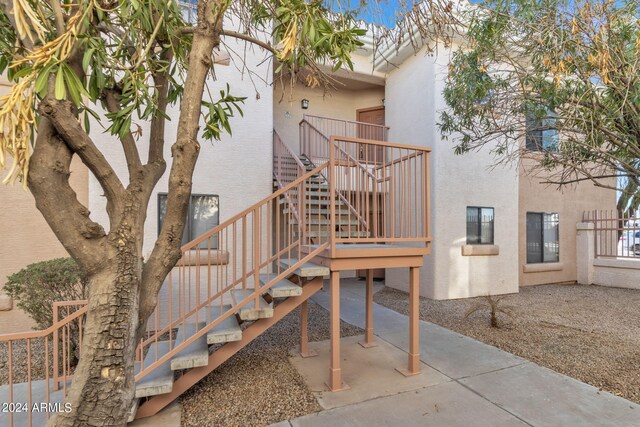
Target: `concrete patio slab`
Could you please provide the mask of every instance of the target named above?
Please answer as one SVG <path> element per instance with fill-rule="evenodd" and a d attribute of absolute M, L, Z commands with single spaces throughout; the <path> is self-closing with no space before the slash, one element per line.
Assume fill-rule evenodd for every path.
<path fill-rule="evenodd" d="M 6 385 L 0 386 L 0 403 L 13 402 L 14 407 L 0 408 L 0 426 L 26 426 L 30 425 L 37 426 L 44 426 L 49 418 L 59 412 L 63 412 L 67 410 L 63 403 L 64 397 L 63 390 L 53 391 L 53 380 L 49 380 L 47 385 L 47 381 L 43 380 L 38 380 L 31 383 L 31 387 L 26 383 L 13 384 L 12 386 Z M 49 396 L 49 405 L 40 406 L 42 402 L 47 402 L 47 393 Z M 11 393 L 12 399 L 8 399 Z"/>
<path fill-rule="evenodd" d="M 505 408 L 522 419 L 536 426 L 594 426 L 619 425 L 621 417 L 634 414 L 635 426 L 640 416 L 640 406 L 594 387 L 535 364 L 530 363 L 523 365 L 460 380 L 461 383 L 501 407 Z"/>
<path fill-rule="evenodd" d="M 457 379 L 519 365 L 527 362 L 526 360 L 429 322 L 420 321 L 420 352 L 422 361 L 428 361 L 429 365 L 451 378 Z M 374 304 L 373 314 L 374 318 L 374 334 L 401 349 L 408 349 L 408 317 L 378 304 Z M 341 318 L 348 323 L 365 328 L 365 303 L 364 296 L 359 296 L 363 283 L 352 279 L 346 279 L 341 282 Z M 328 310 L 329 306 L 329 292 L 318 292 L 311 299 Z"/>
<path fill-rule="evenodd" d="M 352 426 L 423 425 L 446 426 L 599 426 L 640 427 L 640 405 L 599 390 L 591 386 L 490 346 L 428 322 L 420 321 L 421 361 L 441 374 L 445 382 L 414 390 L 367 400 L 367 393 L 363 394 L 361 401 L 289 421 L 292 426 L 322 426 L 329 425 Z M 393 345 L 406 356 L 408 344 L 408 317 L 374 303 L 374 331 L 380 346 Z M 347 322 L 363 328 L 365 315 L 363 284 L 351 279 L 343 279 L 341 287 L 341 318 Z M 353 354 L 347 357 L 351 365 L 343 364 L 343 378 L 349 383 L 350 370 L 364 372 L 369 361 L 354 365 Z M 384 381 L 377 381 L 376 375 L 363 375 L 369 389 L 384 388 Z M 313 297 L 314 301 L 328 309 L 329 292 L 320 292 Z M 328 360 L 318 364 L 316 375 L 325 381 L 328 376 Z M 357 337 L 343 339 L 343 358 L 347 353 L 348 343 L 357 342 Z M 331 399 L 323 395 L 325 401 Z"/>
<path fill-rule="evenodd" d="M 422 374 L 406 378 L 394 369 L 404 367 L 407 363 L 407 354 L 388 343 L 382 340 L 378 340 L 378 346 L 366 349 L 358 344 L 360 337 L 354 336 L 341 340 L 343 379 L 351 389 L 335 393 L 329 392 L 325 384 L 328 378 L 328 373 L 330 350 L 330 341 L 326 341 L 309 343 L 309 347 L 318 353 L 318 357 L 304 358 L 296 355 L 291 360 L 294 365 L 318 400 L 319 404 L 325 409 L 335 408 L 384 396 L 392 395 L 450 381 L 450 379 L 425 364 L 421 366 Z"/>
<path fill-rule="evenodd" d="M 291 420 L 292 427 L 314 427 L 339 426 L 343 427 L 402 426 L 426 426 L 467 427 L 471 426 L 514 427 L 528 425 L 454 381 L 416 390 L 368 401 L 358 404 L 325 411 Z"/>

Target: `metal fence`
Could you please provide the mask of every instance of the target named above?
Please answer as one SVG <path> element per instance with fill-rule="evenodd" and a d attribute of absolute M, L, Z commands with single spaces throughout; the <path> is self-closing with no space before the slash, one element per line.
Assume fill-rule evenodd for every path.
<path fill-rule="evenodd" d="M 587 211 L 583 213 L 583 222 L 589 222 L 594 224 L 595 241 L 595 254 L 596 258 L 635 258 L 640 259 L 640 216 L 631 216 L 621 215 L 616 211 Z"/>

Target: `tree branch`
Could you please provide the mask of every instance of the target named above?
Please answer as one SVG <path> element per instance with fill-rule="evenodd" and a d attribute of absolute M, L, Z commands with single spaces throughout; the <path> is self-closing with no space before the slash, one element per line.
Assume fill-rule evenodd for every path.
<path fill-rule="evenodd" d="M 130 179 L 133 180 L 136 175 L 137 171 L 139 171 L 142 166 L 139 153 L 132 133 L 129 129 L 124 137 L 120 138 L 127 163 Z M 121 110 L 117 99 L 118 93 L 112 89 L 108 89 L 104 91 L 104 97 L 107 108 L 110 113 L 115 113 Z"/>
<path fill-rule="evenodd" d="M 69 184 L 70 168 L 73 152 L 67 144 L 59 138 L 56 131 L 51 123 L 46 117 L 41 117 L 37 139 L 31 161 L 31 166 L 28 178 L 28 186 L 35 199 L 36 205 L 54 233 L 70 255 L 77 261 L 81 268 L 89 274 L 98 270 L 107 262 L 106 251 L 107 239 L 103 227 L 90 219 L 88 209 L 78 201 L 76 194 Z"/>
<path fill-rule="evenodd" d="M 169 179 L 169 187 L 166 213 L 160 233 L 143 271 L 140 289 L 140 298 L 139 335 L 143 331 L 147 320 L 157 305 L 159 290 L 165 278 L 181 257 L 181 242 L 192 184 L 193 172 L 199 154 L 200 146 L 197 141 L 203 94 L 206 80 L 213 63 L 211 54 L 212 50 L 220 44 L 220 37 L 226 7 L 223 2 L 211 0 L 200 0 L 198 4 L 198 23 L 194 31 L 193 41 L 189 57 L 188 71 L 184 86 L 184 94 L 182 98 L 176 143 L 172 147 L 172 164 Z"/>
<path fill-rule="evenodd" d="M 256 45 L 272 53 L 272 54 L 276 54 L 276 51 L 274 47 L 267 43 L 247 34 L 234 31 L 227 30 L 223 30 L 221 33 L 222 36 L 226 36 L 239 39 Z M 194 32 L 194 27 L 186 27 L 181 30 L 181 34 L 190 34 Z"/>
<path fill-rule="evenodd" d="M 124 193 L 124 188 L 108 161 L 95 145 L 78 121 L 72 111 L 73 105 L 68 101 L 57 101 L 48 96 L 38 105 L 38 110 L 41 115 L 49 119 L 56 130 L 66 143 L 81 159 L 97 179 L 104 191 L 111 209 L 117 209 L 117 203 L 121 200 Z"/>
<path fill-rule="evenodd" d="M 56 26 L 57 35 L 60 36 L 64 34 L 65 30 L 65 24 L 64 20 L 63 13 L 59 0 L 47 0 L 52 9 L 54 13 Z"/>
<path fill-rule="evenodd" d="M 221 35 L 235 38 L 243 40 L 249 42 L 258 46 L 274 54 L 276 53 L 276 50 L 269 44 L 247 34 L 242 33 L 234 31 L 225 30 L 221 32 Z"/>
<path fill-rule="evenodd" d="M 154 114 L 151 121 L 151 125 L 149 141 L 148 164 L 151 165 L 156 164 L 161 166 L 163 173 L 166 166 L 164 158 L 165 130 L 165 126 L 166 118 L 161 114 Z M 168 105 L 168 94 L 169 86 L 168 69 L 161 72 L 154 72 L 153 77 L 157 98 L 157 109 L 163 113 L 166 113 Z M 169 63 L 173 59 L 173 55 L 171 49 L 167 49 L 161 53 L 161 60 Z"/>

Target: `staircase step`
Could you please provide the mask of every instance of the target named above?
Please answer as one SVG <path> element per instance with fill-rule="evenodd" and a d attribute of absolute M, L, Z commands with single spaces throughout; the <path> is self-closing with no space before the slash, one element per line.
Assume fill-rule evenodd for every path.
<path fill-rule="evenodd" d="M 260 299 L 259 308 L 255 308 L 255 299 L 249 302 L 239 310 L 238 314 L 241 320 L 257 320 L 263 318 L 272 318 L 274 312 L 272 303 L 267 303 L 261 295 Z M 241 290 L 234 290 L 233 293 L 236 303 L 238 303 L 253 294 L 253 289 L 248 289 L 244 290 L 240 289 Z"/>
<path fill-rule="evenodd" d="M 369 231 L 335 231 L 335 237 L 342 238 L 350 238 L 369 237 Z M 329 230 L 315 231 L 313 230 L 309 232 L 306 232 L 306 236 L 311 238 L 318 237 L 330 237 L 331 234 Z"/>
<path fill-rule="evenodd" d="M 325 207 L 330 206 L 330 201 L 327 199 L 317 200 L 319 199 L 310 199 L 305 201 L 305 205 L 309 205 Z M 279 200 L 280 205 L 281 204 L 287 204 L 289 203 L 289 199 L 285 197 L 281 197 Z M 343 201 L 341 200 L 336 200 L 335 203 L 336 203 L 336 207 L 345 205 Z"/>
<path fill-rule="evenodd" d="M 235 315 L 232 315 L 213 328 L 207 335 L 207 340 L 208 344 L 216 344 L 236 341 L 240 341 L 242 338 L 242 330 Z M 212 322 L 222 314 L 230 310 L 233 307 L 230 305 L 223 305 L 222 307 L 218 306 L 210 307 L 211 318 Z"/>
<path fill-rule="evenodd" d="M 350 216 L 346 218 L 341 217 L 340 219 L 335 221 L 336 225 L 348 227 L 349 226 L 356 228 L 359 224 L 358 220 L 354 216 Z M 330 219 L 326 218 L 322 218 L 318 219 L 316 216 L 312 218 L 308 218 L 304 223 L 314 225 L 327 225 L 331 224 Z M 297 225 L 298 221 L 294 218 L 292 218 L 291 223 Z"/>
<path fill-rule="evenodd" d="M 325 183 L 321 183 L 313 182 L 311 183 L 307 183 L 306 187 L 307 189 L 316 190 L 324 190 L 328 191 L 329 189 L 329 185 Z"/>
<path fill-rule="evenodd" d="M 302 288 L 298 285 L 286 279 L 282 279 L 270 287 L 268 291 L 272 298 L 284 298 L 294 296 L 298 296 L 302 295 Z M 263 286 L 268 283 L 278 276 L 275 274 L 260 274 L 260 282 Z"/>
<path fill-rule="evenodd" d="M 306 209 L 307 214 L 310 215 L 330 215 L 331 212 L 329 208 L 325 207 L 323 208 L 311 208 Z M 350 215 L 351 213 L 352 212 L 348 209 L 336 209 L 335 212 L 336 215 Z M 286 215 L 289 211 L 288 207 L 285 207 L 283 211 Z"/>
<path fill-rule="evenodd" d="M 327 199 L 328 200 L 330 196 L 330 191 L 329 193 L 328 189 L 325 191 L 321 191 L 309 190 L 304 193 L 308 197 L 322 197 Z"/>
<path fill-rule="evenodd" d="M 309 262 L 303 264 L 293 271 L 293 275 L 294 274 L 301 277 L 313 277 L 324 276 L 329 275 L 330 271 L 328 267 L 326 267 Z M 300 261 L 297 259 L 293 258 L 289 260 L 281 260 L 280 264 L 284 269 L 288 269 Z"/>
<path fill-rule="evenodd" d="M 139 398 L 135 398 L 132 402 L 131 407 L 129 411 L 129 415 L 127 421 L 129 423 L 134 421 L 136 413 L 138 409 L 140 400 Z"/>
<path fill-rule="evenodd" d="M 171 370 L 177 370 L 188 369 L 196 367 L 206 366 L 208 362 L 209 353 L 208 349 L 207 338 L 204 335 L 182 350 L 175 356 L 171 360 Z M 174 348 L 181 344 L 195 334 L 199 330 L 203 328 L 207 323 L 199 321 L 197 331 L 195 323 L 187 323 L 180 326 L 177 333 Z"/>
<path fill-rule="evenodd" d="M 142 379 L 136 383 L 135 394 L 135 398 L 147 397 L 171 392 L 174 380 L 174 373 L 171 369 L 169 360 L 156 368 Z M 144 360 L 144 364 L 145 368 L 151 365 L 157 359 L 168 353 L 170 349 L 170 341 L 161 341 L 156 344 L 152 343 Z M 136 367 L 136 373 L 140 371 L 140 364 L 138 363 Z"/>

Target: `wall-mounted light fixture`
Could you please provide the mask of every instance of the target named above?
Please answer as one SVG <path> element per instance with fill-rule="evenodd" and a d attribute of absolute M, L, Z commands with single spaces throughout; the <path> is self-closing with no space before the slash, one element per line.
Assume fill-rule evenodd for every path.
<path fill-rule="evenodd" d="M 307 99 L 302 99 L 301 102 L 301 108 L 304 109 L 308 109 L 309 107 L 309 100 Z"/>

